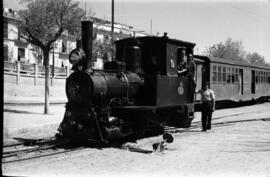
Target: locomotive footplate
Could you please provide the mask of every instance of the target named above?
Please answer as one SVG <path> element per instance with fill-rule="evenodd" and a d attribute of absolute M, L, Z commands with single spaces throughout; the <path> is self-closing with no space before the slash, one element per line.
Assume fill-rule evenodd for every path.
<path fill-rule="evenodd" d="M 111 115 L 118 117 L 134 124 L 139 131 L 143 131 L 140 133 L 143 134 L 148 131 L 148 132 L 155 131 L 162 133 L 165 125 L 170 125 L 178 127 L 182 127 L 186 128 L 190 127 L 192 119 L 194 118 L 194 105 L 192 102 L 191 104 L 181 105 L 177 105 L 155 106 L 136 106 L 114 107 L 112 110 Z"/>
<path fill-rule="evenodd" d="M 189 112 L 194 112 L 194 104 L 192 103 L 184 105 L 174 105 L 156 106 L 131 106 L 117 107 L 113 107 L 112 110 L 112 114 L 116 114 L 123 113 L 121 112 L 127 113 L 135 111 L 150 111 L 154 113 L 155 113 L 160 110 L 166 110 L 177 109 L 182 110 L 186 107 L 187 108 Z"/>

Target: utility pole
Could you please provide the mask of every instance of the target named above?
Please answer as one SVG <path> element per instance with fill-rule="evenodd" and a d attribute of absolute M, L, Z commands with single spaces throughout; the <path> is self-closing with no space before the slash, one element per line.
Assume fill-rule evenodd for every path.
<path fill-rule="evenodd" d="M 55 47 L 53 43 L 53 56 L 52 69 L 52 79 L 55 75 Z"/>
<path fill-rule="evenodd" d="M 87 13 L 86 10 L 86 0 L 85 1 L 85 15 Z"/>
<path fill-rule="evenodd" d="M 150 21 L 150 33 L 152 36 L 152 18 Z"/>
<path fill-rule="evenodd" d="M 112 7 L 111 12 L 112 12 L 111 19 L 112 17 L 111 22 L 111 43 L 113 47 L 114 45 L 113 46 L 114 42 L 114 0 L 112 0 L 111 9 Z M 114 60 L 114 47 L 112 50 L 112 60 Z"/>

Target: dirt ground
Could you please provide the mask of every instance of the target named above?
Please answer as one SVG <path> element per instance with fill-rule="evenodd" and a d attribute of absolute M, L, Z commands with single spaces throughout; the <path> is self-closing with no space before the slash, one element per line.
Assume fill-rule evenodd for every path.
<path fill-rule="evenodd" d="M 200 113 L 197 113 L 190 129 L 182 129 L 178 132 L 173 134 L 175 141 L 167 146 L 168 149 L 163 153 L 156 152 L 147 154 L 145 153 L 132 152 L 128 150 L 113 148 L 105 148 L 101 149 L 93 148 L 88 148 L 57 155 L 50 156 L 14 163 L 2 164 L 2 170 L 4 175 L 23 176 L 152 176 L 157 177 L 166 176 L 182 176 L 186 177 L 193 176 L 205 177 L 203 176 L 240 177 L 252 176 L 259 177 L 270 177 L 270 102 L 267 103 L 237 108 L 218 110 L 214 112 L 213 119 L 212 130 L 205 132 L 201 132 Z M 148 150 L 152 150 L 152 144 L 161 140 L 161 136 L 147 138 L 141 139 L 136 142 L 128 142 L 127 145 Z"/>

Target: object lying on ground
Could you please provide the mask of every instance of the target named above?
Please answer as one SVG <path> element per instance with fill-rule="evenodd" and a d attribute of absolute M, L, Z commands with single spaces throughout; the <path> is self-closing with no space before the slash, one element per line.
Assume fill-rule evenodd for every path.
<path fill-rule="evenodd" d="M 164 133 L 163 136 L 163 140 L 159 142 L 155 143 L 152 145 L 153 149 L 153 152 L 164 152 L 165 148 L 166 150 L 167 143 L 172 143 L 174 140 L 174 138 L 172 134 L 168 133 Z"/>

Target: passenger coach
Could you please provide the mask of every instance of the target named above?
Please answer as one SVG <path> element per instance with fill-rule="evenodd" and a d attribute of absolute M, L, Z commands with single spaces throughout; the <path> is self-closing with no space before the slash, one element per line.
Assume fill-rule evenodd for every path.
<path fill-rule="evenodd" d="M 200 89 L 202 84 L 201 80 L 204 82 L 210 82 L 210 87 L 215 93 L 217 102 L 224 101 L 229 101 L 238 102 L 256 100 L 265 100 L 270 98 L 270 67 L 265 65 L 265 66 L 260 65 L 248 64 L 240 61 L 201 56 L 194 56 L 195 61 L 199 59 L 203 60 L 204 62 L 203 66 L 199 65 L 197 68 L 197 89 Z M 195 100 L 199 102 L 200 98 L 198 94 Z"/>

